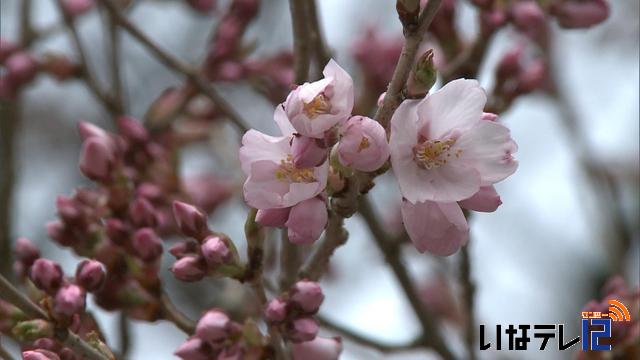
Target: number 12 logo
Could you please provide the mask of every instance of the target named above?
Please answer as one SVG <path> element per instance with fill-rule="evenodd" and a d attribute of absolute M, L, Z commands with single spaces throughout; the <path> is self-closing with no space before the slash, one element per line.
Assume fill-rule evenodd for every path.
<path fill-rule="evenodd" d="M 611 329 L 612 319 L 599 318 L 601 319 L 582 319 L 582 351 L 595 350 L 611 350 L 612 348 L 611 344 L 606 345 L 604 344 L 600 344 L 598 340 L 604 338 L 611 338 Z M 602 326 L 601 330 L 590 330 L 590 326 Z"/>

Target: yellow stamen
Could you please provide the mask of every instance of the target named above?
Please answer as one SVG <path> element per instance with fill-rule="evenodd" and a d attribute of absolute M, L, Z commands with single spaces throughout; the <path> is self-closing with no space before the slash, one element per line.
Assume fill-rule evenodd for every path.
<path fill-rule="evenodd" d="M 309 183 L 317 181 L 314 176 L 313 168 L 305 168 L 301 169 L 294 167 L 292 155 L 288 155 L 287 158 L 280 161 L 280 166 L 275 175 L 278 180 L 289 183 Z"/>
<path fill-rule="evenodd" d="M 415 160 L 420 167 L 430 170 L 430 169 L 439 167 L 445 165 L 448 161 L 448 159 L 451 155 L 451 146 L 455 143 L 455 139 L 448 139 L 446 140 L 428 140 L 418 145 L 414 149 L 414 156 Z M 462 153 L 462 149 L 456 149 L 454 153 L 455 157 L 459 158 Z"/>
<path fill-rule="evenodd" d="M 324 114 L 328 114 L 331 108 L 331 104 L 329 103 L 329 99 L 323 94 L 321 93 L 314 98 L 311 102 L 307 103 L 303 103 L 303 110 L 306 115 L 311 119 L 313 119 L 318 116 Z"/>
<path fill-rule="evenodd" d="M 359 152 L 370 147 L 370 143 L 368 138 L 363 136 L 361 141 L 359 144 L 357 151 Z"/>

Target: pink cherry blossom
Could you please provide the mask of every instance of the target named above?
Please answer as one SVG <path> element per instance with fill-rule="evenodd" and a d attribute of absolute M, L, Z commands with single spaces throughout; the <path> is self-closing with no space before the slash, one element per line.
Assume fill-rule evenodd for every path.
<path fill-rule="evenodd" d="M 292 207 L 286 225 L 288 229 L 288 236 L 290 241 L 295 244 L 308 244 L 312 243 L 318 239 L 326 226 L 328 219 L 326 204 L 324 200 L 315 197 L 304 201 Z"/>
<path fill-rule="evenodd" d="M 266 209 L 290 207 L 303 201 L 314 197 L 322 192 L 326 186 L 328 174 L 328 161 L 317 167 L 299 168 L 294 165 L 291 145 L 293 134 L 293 129 L 287 120 L 282 107 L 278 106 L 274 115 L 274 119 L 281 129 L 283 136 L 277 137 L 267 135 L 255 130 L 249 130 L 243 137 L 239 155 L 243 171 L 248 177 L 244 184 L 244 193 L 245 201 L 251 206 L 258 209 Z"/>
<path fill-rule="evenodd" d="M 354 116 L 348 120 L 342 130 L 342 137 L 338 146 L 338 153 L 340 162 L 346 166 L 350 166 L 359 171 L 374 171 L 381 167 L 387 160 L 389 156 L 389 149 L 384 128 L 376 121 L 367 117 L 361 116 Z"/>
<path fill-rule="evenodd" d="M 303 84 L 290 93 L 283 105 L 287 115 L 296 131 L 300 134 L 308 137 L 323 138 L 325 132 L 340 123 L 346 121 L 351 114 L 354 103 L 353 81 L 349 74 L 337 64 L 334 60 L 330 60 L 323 71 L 324 78 L 315 82 Z"/>
<path fill-rule="evenodd" d="M 314 340 L 300 343 L 292 345 L 292 356 L 293 360 L 338 360 L 343 348 L 341 339 L 337 337 L 333 338 L 316 337 Z"/>
<path fill-rule="evenodd" d="M 587 0 L 583 1 L 573 0 L 566 0 L 556 3 L 553 9 L 560 25 L 565 28 L 587 28 L 605 21 L 609 16 L 610 11 L 609 6 L 606 0 Z"/>
<path fill-rule="evenodd" d="M 481 186 L 489 186 L 508 177 L 517 169 L 517 163 L 511 155 L 517 150 L 517 146 L 511 138 L 509 130 L 498 122 L 482 121 L 483 109 L 486 102 L 486 94 L 475 80 L 458 79 L 449 83 L 441 89 L 421 100 L 408 100 L 402 103 L 392 118 L 390 140 L 391 158 L 394 174 L 398 180 L 402 196 L 413 204 L 428 201 L 451 203 L 469 198 L 477 192 Z"/>
<path fill-rule="evenodd" d="M 430 201 L 420 202 L 413 204 L 405 199 L 401 207 L 401 211 L 404 224 L 408 234 L 418 251 L 423 252 L 427 251 L 435 255 L 444 256 L 452 255 L 463 245 L 467 242 L 469 228 L 464 215 L 459 205 L 454 202 L 442 203 Z"/>

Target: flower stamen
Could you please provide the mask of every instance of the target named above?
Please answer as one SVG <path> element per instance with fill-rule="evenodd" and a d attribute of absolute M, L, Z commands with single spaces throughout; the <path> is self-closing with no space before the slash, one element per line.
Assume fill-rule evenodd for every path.
<path fill-rule="evenodd" d="M 427 140 L 414 147 L 414 159 L 420 167 L 428 170 L 442 166 L 448 163 L 448 158 L 452 156 L 451 148 L 455 143 L 455 139 L 450 139 L 444 140 Z M 453 155 L 458 159 L 462 153 L 462 149 L 456 149 Z"/>
<path fill-rule="evenodd" d="M 329 113 L 331 109 L 331 105 L 328 98 L 322 93 L 314 98 L 311 102 L 307 103 L 303 103 L 303 110 L 306 115 L 311 119 L 313 119 L 320 115 Z"/>
<path fill-rule="evenodd" d="M 275 175 L 278 180 L 288 183 L 311 183 L 316 181 L 313 168 L 306 168 L 300 169 L 296 167 L 293 163 L 293 157 L 289 154 L 286 159 L 282 159 L 280 162 L 280 166 Z"/>

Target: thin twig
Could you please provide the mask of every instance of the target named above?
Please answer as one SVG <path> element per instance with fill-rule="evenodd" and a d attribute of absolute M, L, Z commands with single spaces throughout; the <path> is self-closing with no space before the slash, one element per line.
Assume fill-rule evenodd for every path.
<path fill-rule="evenodd" d="M 402 91 L 405 86 L 411 70 L 418 49 L 424 35 L 424 31 L 431 23 L 443 0 L 430 0 L 420 16 L 416 25 L 412 28 L 404 28 L 405 38 L 401 54 L 386 92 L 382 106 L 377 111 L 375 115 L 375 119 L 386 128 L 388 125 L 393 113 L 402 100 Z"/>
<path fill-rule="evenodd" d="M 124 360 L 127 359 L 128 354 L 131 347 L 130 324 L 126 314 L 124 311 L 121 311 L 119 315 L 118 319 L 119 341 L 120 339 L 119 347 L 120 345 L 119 354 L 119 358 Z"/>
<path fill-rule="evenodd" d="M 435 317 L 430 312 L 423 303 L 411 280 L 406 268 L 402 261 L 400 251 L 398 244 L 392 243 L 388 240 L 388 236 L 377 219 L 370 204 L 365 198 L 361 198 L 359 209 L 371 232 L 374 240 L 384 256 L 386 261 L 390 266 L 400 285 L 405 295 L 416 315 L 423 329 L 423 340 L 424 344 L 431 347 L 445 359 L 454 359 L 453 355 L 442 338 L 435 321 Z"/>
<path fill-rule="evenodd" d="M 422 347 L 422 339 L 418 338 L 412 341 L 402 344 L 387 344 L 370 338 L 331 320 L 321 315 L 317 315 L 316 318 L 320 321 L 321 326 L 346 338 L 361 345 L 369 347 L 383 353 L 388 353 L 406 351 Z"/>
<path fill-rule="evenodd" d="M 471 264 L 469 250 L 469 242 L 461 248 L 460 277 L 460 281 L 462 285 L 463 300 L 463 304 L 466 310 L 466 319 L 467 321 L 464 334 L 465 342 L 467 346 L 468 358 L 471 360 L 476 360 L 475 345 L 475 312 L 474 308 L 475 292 L 475 285 L 471 277 Z"/>
<path fill-rule="evenodd" d="M 118 7 L 113 0 L 99 0 L 109 11 L 117 23 L 151 52 L 157 56 L 159 61 L 169 68 L 184 75 L 195 85 L 197 89 L 211 100 L 219 109 L 223 113 L 237 126 L 240 131 L 245 132 L 249 129 L 248 125 L 223 97 L 196 71 L 190 66 L 169 53 L 160 48 L 152 39 L 145 34 L 122 14 Z"/>
<path fill-rule="evenodd" d="M 0 346 L 0 359 L 7 360 L 14 360 L 15 358 L 10 354 L 8 350 L 3 347 L 1 343 Z"/>
<path fill-rule="evenodd" d="M 311 44 L 313 47 L 313 54 L 315 57 L 316 64 L 319 70 L 323 68 L 328 63 L 331 58 L 331 54 L 326 44 L 320 24 L 318 14 L 316 0 L 307 0 L 306 3 L 309 22 L 309 30 L 310 32 L 309 37 Z"/>
<path fill-rule="evenodd" d="M 50 320 L 48 315 L 44 310 L 34 303 L 27 297 L 16 289 L 5 277 L 0 275 L 0 297 L 17 307 L 30 317 Z M 65 328 L 57 328 L 55 338 L 86 358 L 96 360 L 109 360 L 108 357 L 99 352 L 75 334 Z"/>
<path fill-rule="evenodd" d="M 296 84 L 301 84 L 307 80 L 309 71 L 311 57 L 310 54 L 310 44 L 309 18 L 306 4 L 307 0 L 289 0 L 289 4 L 292 23 L 294 54 L 294 80 Z"/>
<path fill-rule="evenodd" d="M 286 229 L 281 229 L 280 267 L 279 287 L 280 291 L 286 291 L 294 282 L 299 265 L 299 251 L 298 246 L 289 241 L 287 231 Z"/>
<path fill-rule="evenodd" d="M 317 281 L 326 271 L 330 258 L 336 249 L 347 241 L 348 237 L 348 233 L 343 227 L 343 218 L 331 210 L 324 237 L 321 243 L 307 259 L 299 271 L 298 277 Z"/>
<path fill-rule="evenodd" d="M 124 112 L 126 112 L 126 100 L 124 92 L 124 88 L 120 66 L 121 48 L 121 38 L 117 24 L 110 12 L 109 12 L 106 16 L 106 25 L 108 29 L 110 44 L 109 54 L 110 56 L 110 64 L 112 93 L 115 101 Z"/>
<path fill-rule="evenodd" d="M 166 293 L 161 294 L 161 300 L 162 312 L 163 318 L 173 323 L 181 330 L 187 334 L 192 335 L 195 331 L 196 323 L 181 312 L 170 299 Z"/>

